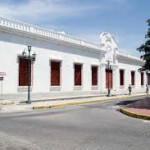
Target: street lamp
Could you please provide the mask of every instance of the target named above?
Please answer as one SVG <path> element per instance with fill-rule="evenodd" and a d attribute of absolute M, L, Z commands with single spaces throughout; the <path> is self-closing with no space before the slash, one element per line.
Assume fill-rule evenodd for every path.
<path fill-rule="evenodd" d="M 107 63 L 108 62 L 107 66 L 108 74 L 108 92 L 107 96 L 110 97 L 110 80 L 109 76 L 111 76 L 109 74 L 111 70 L 110 61 L 108 59 Z"/>
<path fill-rule="evenodd" d="M 23 58 L 28 60 L 28 99 L 26 103 L 31 104 L 30 87 L 31 87 L 31 62 L 35 61 L 36 57 L 36 53 L 33 53 L 31 56 L 31 48 L 33 47 L 29 46 L 28 47 L 28 56 L 25 51 L 25 49 L 22 53 L 22 56 Z"/>

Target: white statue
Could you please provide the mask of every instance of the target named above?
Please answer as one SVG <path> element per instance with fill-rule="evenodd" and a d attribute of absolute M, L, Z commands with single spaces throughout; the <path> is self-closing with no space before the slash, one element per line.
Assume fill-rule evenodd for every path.
<path fill-rule="evenodd" d="M 108 59 L 112 62 L 115 63 L 116 61 L 116 51 L 118 48 L 118 47 L 115 40 L 113 36 L 109 33 L 104 32 L 104 34 L 103 32 L 100 36 L 100 46 L 102 50 L 106 50 L 107 51 L 106 55 L 106 59 Z"/>

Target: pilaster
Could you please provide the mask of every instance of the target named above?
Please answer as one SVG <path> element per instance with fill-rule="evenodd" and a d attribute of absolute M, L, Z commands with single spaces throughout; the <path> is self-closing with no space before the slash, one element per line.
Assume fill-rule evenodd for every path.
<path fill-rule="evenodd" d="M 106 90 L 106 77 L 105 73 L 106 65 L 104 64 L 100 64 L 100 66 L 99 71 L 100 69 L 99 74 L 100 79 L 99 80 L 100 90 L 101 92 L 105 92 Z"/>
<path fill-rule="evenodd" d="M 113 75 L 113 89 L 114 91 L 118 91 L 119 89 L 119 79 L 120 81 L 119 76 L 119 70 L 118 66 L 114 66 L 112 67 Z"/>

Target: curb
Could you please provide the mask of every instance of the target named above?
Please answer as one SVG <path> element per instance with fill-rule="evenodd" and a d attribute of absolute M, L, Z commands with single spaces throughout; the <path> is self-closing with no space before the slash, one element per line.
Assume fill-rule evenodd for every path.
<path fill-rule="evenodd" d="M 70 100 L 76 99 L 80 99 L 89 98 L 100 97 L 104 97 L 107 95 L 94 95 L 96 96 L 92 95 L 94 96 L 84 96 L 70 97 L 62 97 L 58 98 L 60 97 L 56 98 L 48 99 L 36 100 L 32 100 L 32 102 L 44 102 L 51 101 L 64 100 L 68 100 L 72 99 Z M 26 103 L 26 101 L 22 101 L 19 103 Z"/>
<path fill-rule="evenodd" d="M 14 102 L 0 102 L 0 106 L 7 105 L 12 105 L 16 103 Z"/>
<path fill-rule="evenodd" d="M 33 110 L 37 110 L 46 109 L 52 108 L 63 107 L 73 105 L 87 104 L 90 103 L 105 102 L 109 102 L 115 100 L 117 101 L 129 98 L 133 98 L 147 96 L 145 95 L 141 95 L 137 96 L 127 97 L 117 98 L 113 98 L 104 100 L 100 100 L 86 101 L 79 102 L 67 103 L 54 105 L 50 105 L 40 106 L 36 106 L 32 107 Z"/>
<path fill-rule="evenodd" d="M 147 116 L 133 113 L 133 112 L 126 111 L 125 108 L 121 108 L 120 111 L 121 112 L 126 115 L 131 117 L 145 120 L 150 120 L 150 116 Z"/>
<path fill-rule="evenodd" d="M 31 101 L 36 103 L 37 102 L 43 102 L 52 101 L 67 100 L 82 99 L 88 98 L 101 97 L 107 97 L 106 94 L 102 94 L 100 95 L 93 95 L 89 96 L 91 95 L 85 96 L 80 96 L 66 97 L 56 97 L 48 99 L 47 98 L 45 99 L 40 100 L 42 99 L 39 99 L 33 100 Z M 22 100 L 24 101 L 20 101 L 19 103 L 26 103 L 26 100 Z M 112 93 L 112 97 L 118 96 L 119 95 L 113 94 Z M 143 95 L 144 96 L 147 94 L 141 93 L 141 97 Z M 120 94 L 120 96 L 123 95 L 124 96 L 125 95 L 129 95 L 127 94 Z"/>

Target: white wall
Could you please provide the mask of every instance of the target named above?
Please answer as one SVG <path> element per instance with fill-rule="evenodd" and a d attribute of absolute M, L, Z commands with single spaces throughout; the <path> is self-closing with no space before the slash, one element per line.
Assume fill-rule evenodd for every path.
<path fill-rule="evenodd" d="M 133 92 L 144 91 L 145 91 L 146 83 L 145 79 L 146 81 L 145 71 L 144 74 L 144 86 L 141 86 L 141 73 L 137 70 L 141 67 L 138 62 L 134 62 L 127 60 L 119 60 L 119 70 L 122 69 L 124 69 L 125 72 L 124 77 L 124 87 L 123 89 L 117 89 L 121 91 L 122 90 L 122 91 L 126 90 L 127 92 L 129 84 L 131 84 L 131 71 L 135 71 L 135 86 L 133 86 Z M 120 80 L 120 76 L 118 79 Z M 118 83 L 120 84 L 120 82 Z M 120 85 L 118 86 L 120 87 Z"/>
<path fill-rule="evenodd" d="M 27 49 L 26 45 L 32 45 L 32 52 L 36 52 L 37 56 L 35 63 L 34 61 L 33 74 L 33 86 L 32 91 L 35 93 L 46 93 L 50 92 L 50 60 L 57 60 L 61 61 L 61 90 L 56 92 L 69 92 L 74 91 L 74 63 L 80 63 L 83 65 L 82 72 L 82 79 L 83 77 L 82 83 L 83 83 L 82 87 L 82 91 L 91 91 L 91 65 L 97 65 L 99 69 L 99 77 L 98 75 L 99 86 L 97 90 L 101 92 L 106 92 L 106 79 L 105 70 L 107 63 L 105 63 L 107 55 L 102 54 L 75 47 L 68 46 L 52 42 L 48 42 L 37 39 L 33 39 L 21 36 L 0 32 L 0 72 L 6 72 L 6 76 L 4 80 L 4 93 L 18 93 L 18 59 L 17 55 L 22 53 L 23 49 Z M 133 60 L 129 59 L 125 59 L 117 58 L 118 60 L 116 64 L 112 64 L 115 66 L 113 70 L 113 90 L 118 91 L 127 91 L 128 87 L 131 82 L 131 71 L 134 70 L 135 72 L 135 86 L 134 91 L 139 90 L 145 90 L 145 87 L 141 88 L 141 81 L 140 74 L 138 70 L 141 64 Z M 120 83 L 119 70 L 124 68 L 125 74 L 125 84 L 123 89 L 120 89 Z M 145 82 L 144 83 L 144 87 L 146 84 L 146 74 L 144 77 Z"/>
<path fill-rule="evenodd" d="M 18 68 L 17 55 L 22 53 L 23 50 L 26 49 L 26 45 L 31 45 L 32 47 L 32 52 L 35 52 L 37 55 L 36 61 L 34 62 L 33 71 L 33 92 L 49 92 L 50 86 L 50 60 L 57 59 L 63 62 L 61 67 L 62 71 L 61 78 L 62 76 L 61 90 L 62 92 L 66 92 L 73 91 L 74 87 L 74 71 L 73 64 L 76 63 L 82 63 L 83 65 L 83 75 L 82 73 L 83 79 L 83 86 L 82 90 L 85 91 L 91 91 L 91 65 L 99 65 L 99 54 L 77 48 L 75 48 L 50 42 L 46 42 L 23 37 L 1 32 L 0 33 L 0 72 L 4 71 L 7 75 L 4 82 L 4 93 L 17 93 L 18 85 Z"/>

